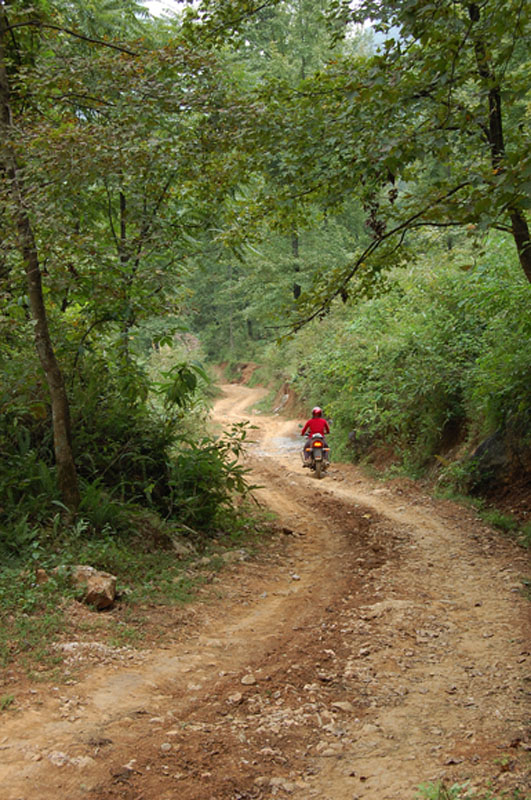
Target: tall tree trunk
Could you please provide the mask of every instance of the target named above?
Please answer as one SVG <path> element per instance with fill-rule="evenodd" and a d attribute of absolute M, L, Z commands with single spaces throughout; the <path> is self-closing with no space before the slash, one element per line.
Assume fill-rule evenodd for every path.
<path fill-rule="evenodd" d="M 228 315 L 229 337 L 229 350 L 232 359 L 234 347 L 234 340 L 233 317 L 233 305 L 232 298 L 233 294 L 232 290 L 233 268 L 232 263 L 229 263 L 228 270 L 228 275 L 230 291 L 229 308 Z"/>
<path fill-rule="evenodd" d="M 129 305 L 130 301 L 130 291 L 133 278 L 129 263 L 130 259 L 127 250 L 127 206 L 126 197 L 123 189 L 120 189 L 119 196 L 119 215 L 120 233 L 118 243 L 118 253 L 120 264 L 122 271 L 122 278 L 124 290 L 124 303 L 122 329 L 122 348 L 124 357 L 126 362 L 130 362 L 129 337 L 129 332 L 132 325 L 131 313 Z"/>
<path fill-rule="evenodd" d="M 57 470 L 58 485 L 63 502 L 72 515 L 76 512 L 80 500 L 76 470 L 71 445 L 69 405 L 63 378 L 50 337 L 42 289 L 42 278 L 37 249 L 31 221 L 26 208 L 23 187 L 15 154 L 8 143 L 14 134 L 11 115 L 9 84 L 5 61 L 5 40 L 7 29 L 5 12 L 0 7 L 0 146 L 0 160 L 5 171 L 13 204 L 13 211 L 18 231 L 18 247 L 24 262 L 31 311 L 35 324 L 35 346 L 48 384 L 51 400 L 54 448 Z"/>
<path fill-rule="evenodd" d="M 292 253 L 293 257 L 294 271 L 296 274 L 300 272 L 299 249 L 299 237 L 297 232 L 293 230 L 291 237 L 291 241 Z M 293 296 L 296 301 L 300 297 L 302 288 L 296 279 L 293 284 Z"/>
<path fill-rule="evenodd" d="M 474 36 L 474 47 L 478 73 L 488 90 L 489 113 L 487 130 L 488 140 L 491 152 L 491 163 L 495 171 L 502 170 L 505 156 L 505 146 L 503 130 L 502 103 L 500 87 L 492 68 L 488 50 L 483 38 L 480 34 Z M 522 208 L 513 207 L 508 209 L 513 235 L 521 266 L 529 282 L 531 282 L 531 236 L 525 212 Z M 468 8 L 470 21 L 475 24 L 479 24 L 481 14 L 479 4 L 471 3 Z"/>
<path fill-rule="evenodd" d="M 525 215 L 521 211 L 514 209 L 510 213 L 513 237 L 516 244 L 522 268 L 527 277 L 528 281 L 531 282 L 531 238 L 528 224 Z"/>

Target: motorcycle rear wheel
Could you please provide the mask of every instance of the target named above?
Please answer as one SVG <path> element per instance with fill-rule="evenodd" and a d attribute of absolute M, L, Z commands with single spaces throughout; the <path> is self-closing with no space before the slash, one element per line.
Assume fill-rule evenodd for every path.
<path fill-rule="evenodd" d="M 316 476 L 319 480 L 322 476 L 323 470 L 323 464 L 321 460 L 315 462 L 315 468 Z"/>

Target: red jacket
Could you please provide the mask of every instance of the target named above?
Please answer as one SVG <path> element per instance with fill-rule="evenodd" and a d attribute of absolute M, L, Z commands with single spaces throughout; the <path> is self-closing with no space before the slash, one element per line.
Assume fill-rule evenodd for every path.
<path fill-rule="evenodd" d="M 329 426 L 325 418 L 320 417 L 316 417 L 308 420 L 305 424 L 300 434 L 304 436 L 307 431 L 309 435 L 313 435 L 316 433 L 323 435 L 328 434 L 330 431 Z"/>

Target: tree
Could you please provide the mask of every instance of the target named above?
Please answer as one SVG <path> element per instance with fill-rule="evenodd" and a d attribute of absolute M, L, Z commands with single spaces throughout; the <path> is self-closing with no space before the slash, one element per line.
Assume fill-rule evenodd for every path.
<path fill-rule="evenodd" d="M 464 1 L 365 3 L 354 6 L 346 2 L 331 2 L 331 12 L 335 27 L 343 20 L 345 33 L 351 24 L 371 21 L 381 43 L 370 57 L 357 53 L 339 56 L 293 91 L 285 82 L 271 81 L 259 90 L 248 120 L 248 139 L 259 138 L 263 150 L 280 165 L 286 186 L 273 203 L 280 218 L 290 203 L 315 201 L 330 209 L 357 195 L 365 207 L 369 239 L 348 264 L 319 278 L 318 289 L 323 301 L 315 303 L 315 291 L 300 298 L 300 323 L 323 312 L 334 297 L 345 293 L 352 278 L 399 263 L 412 234 L 421 228 L 460 229 L 472 234 L 496 228 L 512 234 L 524 274 L 531 281 L 531 251 L 528 225 L 530 152 L 526 126 L 526 95 L 529 84 L 526 50 L 530 14 L 521 0 L 489 0 L 481 5 Z"/>
<path fill-rule="evenodd" d="M 17 229 L 18 246 L 25 270 L 29 303 L 35 326 L 35 344 L 49 388 L 52 411 L 55 455 L 57 467 L 58 483 L 63 501 L 70 512 L 75 512 L 79 503 L 79 493 L 76 470 L 72 452 L 69 407 L 63 376 L 57 360 L 50 336 L 42 286 L 42 275 L 33 225 L 28 211 L 27 190 L 12 143 L 15 132 L 11 102 L 11 92 L 7 67 L 7 40 L 11 30 L 4 3 L 0 7 L 0 141 L 2 145 L 0 164 L 11 205 L 10 211 Z"/>
<path fill-rule="evenodd" d="M 235 48 L 224 47 L 221 56 L 230 82 L 234 87 L 230 103 L 221 123 L 227 130 L 225 146 L 232 144 L 234 157 L 241 164 L 238 187 L 225 205 L 225 220 L 221 220 L 219 238 L 228 246 L 197 260 L 204 265 L 199 273 L 194 272 L 190 285 L 193 292 L 194 326 L 201 328 L 203 341 L 211 357 L 254 357 L 265 341 L 275 338 L 286 325 L 274 318 L 281 310 L 293 311 L 293 301 L 311 285 L 312 276 L 325 266 L 331 270 L 345 261 L 361 231 L 358 210 L 353 203 L 346 203 L 339 216 L 324 213 L 320 202 L 306 204 L 287 202 L 274 232 L 267 226 L 270 203 L 290 190 L 291 180 L 284 169 L 291 156 L 288 142 L 285 151 L 267 152 L 267 139 L 255 130 L 250 135 L 246 121 L 261 93 L 269 90 L 271 81 L 295 96 L 302 81 L 324 67 L 335 54 L 324 13 L 328 1 L 291 0 L 267 5 L 239 22 Z M 289 122 L 283 119 L 279 121 L 279 131 L 291 128 Z"/>
<path fill-rule="evenodd" d="M 49 391 L 57 477 L 63 502 L 72 514 L 79 504 L 79 490 L 71 440 L 69 402 L 65 385 L 65 361 L 74 370 L 96 329 L 119 334 L 123 355 L 127 361 L 130 332 L 141 318 L 168 307 L 174 311 L 178 265 L 197 240 L 189 234 L 201 228 L 213 199 L 223 191 L 215 150 L 216 129 L 210 118 L 223 97 L 218 74 L 211 60 L 178 38 L 151 49 L 95 38 L 100 30 L 108 30 L 109 18 L 84 20 L 77 3 L 25 7 L 25 2 L 0 3 L 0 161 L 3 214 L 0 221 L 4 234 L 1 273 L 7 293 L 27 293 L 34 326 L 36 347 Z M 26 292 L 17 279 L 23 266 L 26 278 Z M 126 35 L 121 16 L 115 30 Z M 61 367 L 56 343 L 61 343 Z"/>

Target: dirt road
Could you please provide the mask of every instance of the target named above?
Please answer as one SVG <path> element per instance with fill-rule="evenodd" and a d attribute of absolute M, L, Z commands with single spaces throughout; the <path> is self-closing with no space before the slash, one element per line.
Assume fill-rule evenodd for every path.
<path fill-rule="evenodd" d="M 249 417 L 258 428 L 247 458 L 260 489 L 256 495 L 278 515 L 279 533 L 255 556 L 239 550 L 212 585 L 216 596 L 194 605 L 183 617 L 170 611 L 160 620 L 168 632 L 165 646 L 139 653 L 113 652 L 77 680 L 55 687 L 29 686 L 16 714 L 3 715 L 0 733 L 0 800 L 230 800 L 284 798 L 299 800 L 413 800 L 420 782 L 443 780 L 492 790 L 496 796 L 529 785 L 529 732 L 524 729 L 529 672 L 528 605 L 521 592 L 528 559 L 522 551 L 485 528 L 472 512 L 422 494 L 410 481 L 398 480 L 385 485 L 370 481 L 351 466 L 334 466 L 321 482 L 300 468 L 297 422 L 248 412 L 261 391 L 230 384 L 216 407 L 216 418 L 228 422 Z"/>

